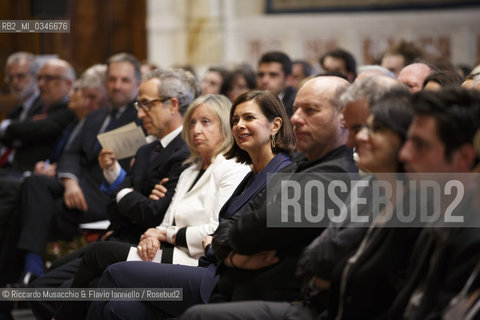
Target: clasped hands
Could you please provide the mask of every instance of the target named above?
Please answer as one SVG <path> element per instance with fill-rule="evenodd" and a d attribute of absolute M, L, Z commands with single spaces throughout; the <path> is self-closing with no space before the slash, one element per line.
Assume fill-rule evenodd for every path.
<path fill-rule="evenodd" d="M 137 247 L 137 251 L 142 260 L 147 261 L 152 261 L 160 247 L 161 242 L 167 240 L 166 235 L 166 230 L 162 230 L 155 228 L 149 228 L 141 237 Z"/>

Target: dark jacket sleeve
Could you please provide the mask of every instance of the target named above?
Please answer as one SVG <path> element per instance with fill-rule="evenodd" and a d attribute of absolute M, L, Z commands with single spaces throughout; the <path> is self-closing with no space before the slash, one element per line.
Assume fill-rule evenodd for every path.
<path fill-rule="evenodd" d="M 355 249 L 363 237 L 367 229 L 350 227 L 343 228 L 329 227 L 306 248 L 301 257 L 298 264 L 297 275 L 304 279 L 309 279 L 314 276 L 316 276 L 326 280 L 330 280 L 332 272 L 337 262 Z"/>
<path fill-rule="evenodd" d="M 75 120 L 75 116 L 71 110 L 66 107 L 66 104 L 60 104 L 58 105 L 52 106 L 50 111 L 48 111 L 46 118 L 39 120 L 13 121 L 8 127 L 3 139 L 6 141 L 20 140 L 24 143 L 34 143 L 38 141 L 42 141 L 51 139 L 53 143 L 67 125 Z"/>
<path fill-rule="evenodd" d="M 353 161 L 348 154 L 340 149 L 335 154 L 306 168 L 299 168 L 300 172 L 293 173 L 287 178 L 283 175 L 278 175 L 274 177 L 266 188 L 241 212 L 235 218 L 229 236 L 230 245 L 236 252 L 249 255 L 266 250 L 278 250 L 288 254 L 288 252 L 298 252 L 307 245 L 315 238 L 320 235 L 328 224 L 328 219 L 324 219 L 321 223 L 309 223 L 304 217 L 304 206 L 300 205 L 300 212 L 295 209 L 286 211 L 282 199 L 286 194 L 282 182 L 287 179 L 297 182 L 300 186 L 300 193 L 299 204 L 306 203 L 305 192 L 302 191 L 307 183 L 315 181 L 327 187 L 332 180 L 345 179 L 347 186 L 351 177 L 346 172 L 354 171 L 349 169 Z M 297 224 L 290 224 L 285 227 L 267 226 L 267 222 L 274 221 L 278 222 L 280 215 L 287 217 L 287 222 L 294 222 L 299 216 L 302 221 L 301 227 Z M 329 208 L 338 209 L 337 205 L 327 194 L 321 204 L 312 200 L 309 204 L 317 204 L 327 211 Z M 347 197 L 348 193 L 338 194 L 339 198 Z M 292 198 L 291 192 L 289 188 L 288 198 Z M 313 207 L 311 211 L 319 210 Z"/>
<path fill-rule="evenodd" d="M 148 198 L 149 193 L 138 190 L 134 190 L 123 197 L 117 205 L 118 213 L 129 219 L 131 221 L 146 228 L 155 226 L 160 224 L 166 211 L 169 206 L 175 191 L 178 180 L 181 173 L 186 167 L 181 163 L 188 157 L 188 152 L 183 148 L 171 156 L 161 172 L 165 172 L 165 177 L 169 178 L 168 182 L 164 185 L 167 190 L 165 197 L 158 200 L 152 200 Z M 135 167 L 131 169 L 134 171 Z M 127 177 L 126 180 L 131 179 Z"/>

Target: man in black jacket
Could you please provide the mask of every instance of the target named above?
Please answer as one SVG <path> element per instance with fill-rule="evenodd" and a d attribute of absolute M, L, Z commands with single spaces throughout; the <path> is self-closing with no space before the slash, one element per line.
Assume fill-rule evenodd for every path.
<path fill-rule="evenodd" d="M 101 187 L 106 191 L 110 192 L 111 198 L 107 208 L 108 217 L 111 223 L 107 232 L 107 240 L 120 241 L 136 243 L 143 232 L 160 224 L 174 194 L 178 179 L 184 168 L 183 162 L 188 158 L 189 154 L 188 148 L 181 136 L 183 116 L 189 104 L 193 101 L 194 93 L 188 84 L 186 74 L 182 71 L 166 71 L 154 70 L 147 74 L 139 88 L 138 100 L 135 104 L 137 109 L 137 116 L 142 121 L 147 133 L 157 138 L 154 142 L 143 146 L 137 151 L 133 165 L 126 174 L 116 159 L 113 150 L 104 149 L 100 152 L 99 161 L 106 179 Z M 75 258 L 71 262 L 61 265 L 56 264 L 54 269 L 33 282 L 30 286 L 42 288 L 51 287 L 64 287 L 69 286 L 81 262 L 81 258 Z M 38 319 L 51 319 L 55 313 L 55 308 L 53 304 L 45 302 L 35 302 L 30 305 Z M 154 188 L 164 177 L 169 179 L 162 184 L 167 190 L 163 198 L 153 200 L 150 196 Z M 81 257 L 84 251 L 82 249 L 73 254 Z M 171 112 L 165 113 L 166 108 Z"/>
<path fill-rule="evenodd" d="M 64 60 L 56 59 L 51 59 L 44 64 L 37 75 L 37 79 L 40 92 L 41 108 L 34 103 L 23 120 L 20 116 L 16 119 L 12 119 L 4 127 L 3 133 L 1 133 L 2 142 L 12 147 L 11 151 L 14 155 L 13 160 L 10 166 L 10 170 L 21 173 L 25 171 L 33 171 L 34 164 L 38 161 L 46 159 L 53 150 L 54 141 L 60 136 L 64 128 L 69 124 L 74 121 L 75 117 L 74 113 L 67 108 L 68 96 L 75 80 L 75 74 L 70 64 Z M 1 157 L 5 157 L 4 153 Z"/>
<path fill-rule="evenodd" d="M 221 276 L 211 301 L 271 300 L 291 301 L 300 299 L 299 283 L 295 278 L 295 268 L 302 249 L 324 230 L 317 227 L 272 227 L 267 224 L 287 212 L 282 206 L 282 180 L 294 179 L 302 184 L 315 180 L 327 184 L 341 173 L 346 174 L 358 172 L 353 160 L 352 150 L 345 147 L 348 132 L 344 129 L 339 97 L 350 86 L 346 80 L 336 77 L 320 77 L 308 81 L 299 91 L 295 100 L 294 111 L 291 121 L 294 126 L 298 149 L 304 154 L 305 158 L 286 168 L 272 179 L 268 185 L 273 189 L 261 193 L 243 210 L 236 215 L 233 220 L 224 220 L 214 234 L 212 244 L 217 257 L 224 264 L 219 270 Z M 185 318 L 198 316 L 208 318 L 227 314 L 230 304 L 224 306 L 212 304 L 194 307 L 185 313 Z M 293 218 L 288 211 L 288 219 Z M 330 202 L 324 205 L 329 208 Z"/>
<path fill-rule="evenodd" d="M 293 105 L 297 90 L 289 85 L 291 79 L 292 67 L 292 63 L 289 57 L 285 53 L 278 51 L 272 51 L 263 54 L 258 63 L 257 78 L 257 87 L 261 90 L 267 90 L 277 95 L 278 95 L 285 107 L 288 116 L 293 115 Z"/>
<path fill-rule="evenodd" d="M 110 58 L 107 64 L 107 92 L 111 108 L 101 108 L 88 115 L 78 135 L 69 148 L 63 152 L 58 164 L 57 171 L 58 180 L 51 177 L 35 175 L 26 179 L 21 190 L 19 210 L 19 217 L 21 222 L 18 242 L 17 246 L 21 251 L 26 263 L 25 268 L 26 274 L 42 275 L 43 271 L 43 262 L 42 257 L 47 239 L 69 238 L 77 233 L 77 227 L 79 223 L 104 219 L 108 197 L 99 190 L 102 179 L 102 172 L 97 159 L 100 148 L 96 137 L 99 133 L 113 129 L 137 120 L 133 101 L 137 94 L 140 77 L 139 63 L 133 56 L 126 54 L 119 54 Z M 62 81 L 61 75 L 46 73 L 41 75 L 43 82 Z M 53 90 L 46 83 L 45 94 L 54 95 Z M 127 166 L 130 159 L 125 159 L 121 161 Z"/>
<path fill-rule="evenodd" d="M 478 190 L 472 194 L 464 196 L 464 200 L 453 215 L 459 214 L 463 216 L 471 223 L 465 227 L 449 228 L 424 228 L 418 237 L 409 261 L 410 269 L 402 282 L 403 287 L 391 306 L 378 306 L 389 310 L 377 318 L 388 319 L 439 319 L 450 301 L 465 285 L 472 271 L 478 266 L 480 247 L 480 237 L 477 229 L 471 227 L 478 226 L 478 207 L 471 206 L 470 200 L 478 195 Z M 413 97 L 412 103 L 415 114 L 414 120 L 409 130 L 407 140 L 400 153 L 400 159 L 404 162 L 408 171 L 420 173 L 425 172 L 445 172 L 449 173 L 468 172 L 478 163 L 473 145 L 473 140 L 480 130 L 479 116 L 480 112 L 480 94 L 462 89 L 448 89 L 438 92 L 423 92 Z M 217 306 L 201 306 L 190 309 L 181 319 L 232 319 L 241 314 L 243 319 L 317 319 L 322 318 L 312 309 L 299 304 L 275 303 L 258 301 Z M 355 303 L 360 304 L 362 299 L 375 299 L 367 293 L 364 297 L 353 298 Z M 455 318 L 461 318 L 461 312 L 467 311 L 468 302 L 457 311 Z M 366 318 L 350 310 L 352 314 L 341 318 Z M 348 297 L 343 308 L 349 308 L 353 297 Z M 326 289 L 330 284 L 325 281 L 316 284 Z M 362 287 L 358 291 L 371 292 L 376 289 Z M 471 291 L 478 289 L 478 283 L 470 287 Z M 336 315 L 331 313 L 326 318 L 335 318 Z"/>

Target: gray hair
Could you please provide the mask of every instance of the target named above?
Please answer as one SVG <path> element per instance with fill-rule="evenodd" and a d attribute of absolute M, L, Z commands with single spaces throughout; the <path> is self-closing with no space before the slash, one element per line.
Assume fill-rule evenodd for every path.
<path fill-rule="evenodd" d="M 179 111 L 181 115 L 184 115 L 187 108 L 192 102 L 195 94 L 194 89 L 191 85 L 188 76 L 189 72 L 181 69 L 171 70 L 166 70 L 156 69 L 146 73 L 143 78 L 143 82 L 153 79 L 157 79 L 161 82 L 158 87 L 158 93 L 159 97 L 173 97 L 177 99 L 179 104 Z"/>
<path fill-rule="evenodd" d="M 132 54 L 126 53 L 119 53 L 110 57 L 107 61 L 107 72 L 108 74 L 108 69 L 112 63 L 119 63 L 126 62 L 131 64 L 134 68 L 135 77 L 137 81 L 139 84 L 142 78 L 141 69 L 139 61 Z"/>
<path fill-rule="evenodd" d="M 5 69 L 5 74 L 7 74 L 7 68 L 14 63 L 24 60 L 28 61 L 30 65 L 30 72 L 33 76 L 34 75 L 38 72 L 39 68 L 39 65 L 36 59 L 35 55 L 32 54 L 32 53 L 20 51 L 12 54 L 8 57 L 6 62 Z"/>
<path fill-rule="evenodd" d="M 359 75 L 364 72 L 372 71 L 376 71 L 380 73 L 384 76 L 386 76 L 395 79 L 398 77 L 392 72 L 386 68 L 379 65 L 363 65 L 358 68 L 358 73 Z"/>
<path fill-rule="evenodd" d="M 75 71 L 71 65 L 70 63 L 65 60 L 56 58 L 54 58 L 47 61 L 46 61 L 44 65 L 50 65 L 59 66 L 63 68 L 63 76 L 66 80 L 70 80 L 72 84 L 72 86 L 76 79 L 76 75 Z"/>
<path fill-rule="evenodd" d="M 227 152 L 233 144 L 233 138 L 232 131 L 230 127 L 230 111 L 232 103 L 229 99 L 222 95 L 216 95 L 210 94 L 201 96 L 194 100 L 188 107 L 185 116 L 182 134 L 183 139 L 189 147 L 190 151 L 190 156 L 184 163 L 201 163 L 201 156 L 193 147 L 192 140 L 191 142 L 189 133 L 191 124 L 190 123 L 193 112 L 201 105 L 205 105 L 209 110 L 216 114 L 218 118 L 220 126 L 220 131 L 223 137 L 223 141 L 219 148 L 215 152 L 212 158 L 216 157 L 218 154 Z"/>
<path fill-rule="evenodd" d="M 106 74 L 107 66 L 104 64 L 96 64 L 87 69 L 81 76 L 79 80 L 80 81 L 79 88 L 96 88 L 101 89 L 106 96 Z"/>
<path fill-rule="evenodd" d="M 402 91 L 409 89 L 404 85 L 398 81 L 389 77 L 383 76 L 368 76 L 354 83 L 344 92 L 340 98 L 340 103 L 343 109 L 346 104 L 356 101 L 360 99 L 367 99 L 370 104 L 386 94 L 387 93 L 393 90 L 397 90 Z"/>

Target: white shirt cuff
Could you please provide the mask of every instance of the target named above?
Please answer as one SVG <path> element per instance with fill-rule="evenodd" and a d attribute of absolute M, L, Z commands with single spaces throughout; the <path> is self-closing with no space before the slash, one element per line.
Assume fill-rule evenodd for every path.
<path fill-rule="evenodd" d="M 124 196 L 133 191 L 133 189 L 129 188 L 125 188 L 121 190 L 117 193 L 116 200 L 116 202 L 119 203 Z"/>
<path fill-rule="evenodd" d="M 10 119 L 6 119 L 1 122 L 0 123 L 0 135 L 4 135 L 9 125 L 10 125 L 11 121 Z"/>
<path fill-rule="evenodd" d="M 113 170 L 109 170 L 108 168 L 103 170 L 103 173 L 104 177 L 106 180 L 110 185 L 114 183 L 117 179 L 119 176 L 121 171 L 121 167 L 118 162 L 119 161 L 115 161 L 114 169 Z"/>

